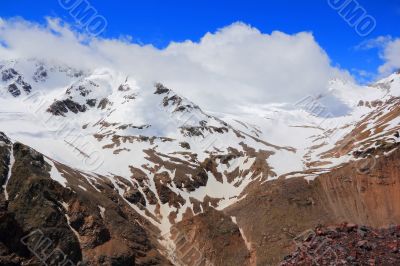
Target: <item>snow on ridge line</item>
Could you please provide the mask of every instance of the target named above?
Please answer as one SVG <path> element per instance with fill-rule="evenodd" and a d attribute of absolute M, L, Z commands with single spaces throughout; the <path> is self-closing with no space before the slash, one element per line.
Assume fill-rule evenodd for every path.
<path fill-rule="evenodd" d="M 200 160 L 208 155 L 199 145 L 195 145 L 194 137 L 181 136 L 179 130 L 180 114 L 174 112 L 175 108 L 173 104 L 164 109 L 158 107 L 166 97 L 173 97 L 175 93 L 159 95 L 154 95 L 154 91 L 145 87 L 137 88 L 134 80 L 129 79 L 132 89 L 137 95 L 126 105 L 126 92 L 118 90 L 118 86 L 128 81 L 123 74 L 112 70 L 99 68 L 95 69 L 86 76 L 82 76 L 75 82 L 77 86 L 86 84 L 85 81 L 96 81 L 101 88 L 89 97 L 100 98 L 108 95 L 113 105 L 107 116 L 110 122 L 141 124 L 152 124 L 148 132 L 169 135 L 173 130 L 177 141 L 173 143 L 158 143 L 154 145 L 146 142 L 139 143 L 120 143 L 117 148 L 126 148 L 121 150 L 111 149 L 104 150 L 104 146 L 112 145 L 111 140 L 106 138 L 102 141 L 94 142 L 106 158 L 108 163 L 103 170 L 110 170 L 123 176 L 130 176 L 128 165 L 139 167 L 147 162 L 143 153 L 143 149 L 157 148 L 159 152 L 166 154 L 170 152 L 181 150 L 177 143 L 181 141 L 188 142 L 191 147 L 190 152 L 197 153 Z M 316 129 L 294 127 L 289 124 L 280 124 L 275 122 L 279 120 L 289 118 L 289 122 L 310 122 L 311 118 L 299 112 L 286 111 L 286 113 L 276 113 L 276 108 L 270 111 L 275 115 L 277 120 L 263 124 L 265 117 L 260 118 L 260 123 L 251 116 L 248 125 L 255 125 L 243 130 L 251 135 L 279 146 L 294 146 L 297 152 L 288 156 L 285 151 L 276 152 L 268 159 L 268 163 L 278 175 L 297 170 L 303 170 L 303 158 L 309 147 L 313 144 L 311 140 L 305 140 L 313 134 L 322 134 Z M 65 120 L 71 121 L 79 125 L 88 119 L 90 123 L 106 113 L 97 108 L 93 109 L 85 113 L 74 114 L 70 112 L 66 115 Z M 241 139 L 230 132 L 227 134 L 219 135 L 215 133 L 216 137 L 220 139 L 222 148 L 230 147 L 241 150 L 238 144 Z M 67 182 L 53 163 L 51 175 L 56 181 L 65 186 Z M 381 95 L 381 90 L 369 87 L 367 96 L 372 99 Z M 342 97 L 353 95 L 352 100 L 356 99 L 360 94 L 357 88 L 350 88 L 348 93 Z M 253 140 L 242 140 L 254 149 L 265 147 Z M 95 127 L 80 130 L 77 135 L 84 132 L 85 137 L 96 131 Z M 200 117 L 193 124 L 200 122 L 202 118 L 207 118 L 207 114 L 195 109 L 195 113 Z M 48 79 L 41 83 L 34 82 L 36 89 L 50 81 L 54 72 L 49 73 Z M 340 93 L 346 92 L 346 90 L 351 84 L 345 84 L 340 87 L 338 83 Z M 85 99 L 78 92 L 76 96 L 79 103 L 85 103 Z M 128 130 L 115 133 L 141 134 L 139 129 L 133 133 Z M 187 98 L 182 97 L 183 105 L 192 104 Z M 170 126 L 168 119 L 177 120 L 178 124 Z M 52 135 L 36 134 L 42 138 L 52 138 Z M 221 126 L 218 122 L 211 119 L 213 123 L 207 126 Z M 58 155 L 64 155 L 65 151 L 59 148 Z M 64 92 L 68 87 L 56 88 Z M 60 157 L 51 157 L 61 162 Z M 65 165 L 76 165 L 66 161 Z M 113 131 L 113 127 L 105 130 Z M 29 141 L 37 141 L 34 137 Z M 39 145 L 44 145 L 42 139 Z M 352 101 L 353 105 L 358 101 Z M 161 112 L 170 112 L 165 114 Z M 356 119 L 355 115 L 352 119 Z"/>

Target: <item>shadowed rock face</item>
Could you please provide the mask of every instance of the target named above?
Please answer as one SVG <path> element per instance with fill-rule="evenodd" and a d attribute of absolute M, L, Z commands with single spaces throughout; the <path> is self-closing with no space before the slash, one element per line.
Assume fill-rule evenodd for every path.
<path fill-rule="evenodd" d="M 79 172 L 54 162 L 56 168 L 63 172 L 70 185 L 66 188 L 52 179 L 49 173 L 52 166 L 48 164 L 43 155 L 20 143 L 11 144 L 2 133 L 0 137 L 5 144 L 0 145 L 0 181 L 4 184 L 8 175 L 11 153 L 12 151 L 15 160 L 10 178 L 7 184 L 7 190 L 10 200 L 5 199 L 4 189 L 0 186 L 0 265 L 19 265 L 23 263 L 40 264 L 38 256 L 34 256 L 28 247 L 35 247 L 39 238 L 43 240 L 47 238 L 51 244 L 49 250 L 60 250 L 67 258 L 72 263 L 82 262 L 86 265 L 171 265 L 159 252 L 156 240 L 158 234 L 156 229 L 132 209 L 127 204 L 112 187 L 108 186 L 106 181 L 101 178 L 97 180 L 97 191 Z"/>
<path fill-rule="evenodd" d="M 17 97 L 21 95 L 22 91 L 25 91 L 26 95 L 30 93 L 32 89 L 32 86 L 26 82 L 25 81 L 21 74 L 16 71 L 16 70 L 12 68 L 9 68 L 5 69 L 0 72 L 1 80 L 8 83 L 7 89 L 10 94 L 15 97 Z"/>
<path fill-rule="evenodd" d="M 2 70 L 1 74 L 2 78 L 2 81 L 8 81 L 12 79 L 13 79 L 19 75 L 19 74 L 16 70 L 12 68 L 10 68 Z"/>
<path fill-rule="evenodd" d="M 69 99 L 65 99 L 67 100 L 60 101 L 56 101 L 49 107 L 47 111 L 52 114 L 58 116 L 65 116 L 63 115 L 69 111 L 70 111 L 76 114 L 76 113 L 81 112 L 85 112 L 87 109 L 86 105 L 82 105 L 73 101 Z"/>
<path fill-rule="evenodd" d="M 16 266 L 25 261 L 38 261 L 38 257 L 33 257 L 31 253 L 27 251 L 27 246 L 36 242 L 39 238 L 31 237 L 26 237 L 24 242 L 28 245 L 22 245 L 21 240 L 25 236 L 40 230 L 38 234 L 42 240 L 51 239 L 45 243 L 51 243 L 48 250 L 39 250 L 45 254 L 50 254 L 52 250 L 58 248 L 64 252 L 72 262 L 76 263 L 82 260 L 82 254 L 80 249 L 78 240 L 70 228 L 64 215 L 61 203 L 72 196 L 72 191 L 63 189 L 61 185 L 51 180 L 48 172 L 50 167 L 44 160 L 42 155 L 27 147 L 16 142 L 11 149 L 11 144 L 7 146 L 8 150 L 2 152 L 9 153 L 13 151 L 15 162 L 13 166 L 10 180 L 8 180 L 7 190 L 10 201 L 5 201 L 3 191 L 1 201 L 3 207 L 1 211 L 0 227 L 4 229 L 11 227 L 16 234 L 10 239 L 5 233 L 3 245 L 4 250 L 2 259 L 4 263 L 17 263 Z"/>
<path fill-rule="evenodd" d="M 20 95 L 21 93 L 21 92 L 18 87 L 14 84 L 10 84 L 8 87 L 8 91 L 12 94 L 12 96 L 16 97 Z"/>
<path fill-rule="evenodd" d="M 154 93 L 155 94 L 165 94 L 169 92 L 170 90 L 160 83 L 156 83 L 158 84 L 155 84 L 156 90 Z"/>

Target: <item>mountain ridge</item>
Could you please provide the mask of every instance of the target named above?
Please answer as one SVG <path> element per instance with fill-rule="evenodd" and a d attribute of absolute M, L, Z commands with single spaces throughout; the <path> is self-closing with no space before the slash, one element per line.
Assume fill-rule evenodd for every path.
<path fill-rule="evenodd" d="M 158 236 L 146 237 L 151 243 L 148 249 L 154 251 L 158 260 L 169 260 L 178 265 L 171 257 L 171 249 L 176 248 L 173 232 L 177 228 L 192 237 L 190 243 L 196 242 L 199 250 L 207 250 L 211 243 L 204 243 L 204 236 L 197 236 L 186 223 L 190 221 L 206 229 L 209 222 L 207 215 L 223 221 L 220 225 L 221 230 L 228 230 L 229 234 L 211 245 L 218 250 L 221 241 L 226 241 L 237 248 L 243 262 L 253 265 L 258 258 L 250 247 L 248 233 L 227 213 L 255 195 L 252 186 L 265 187 L 287 179 L 311 181 L 352 164 L 356 174 L 367 175 L 381 158 L 397 152 L 399 140 L 399 107 L 400 75 L 394 74 L 368 87 L 360 87 L 344 81 L 332 81 L 327 94 L 319 97 L 308 96 L 294 104 L 294 109 L 271 108 L 261 113 L 242 115 L 208 114 L 195 104 L 160 83 L 147 88 L 140 87 L 133 78 L 109 69 L 82 70 L 50 64 L 35 60 L 21 60 L 1 64 L 0 130 L 5 131 L 3 146 L 16 145 L 19 141 L 44 155 L 39 164 L 49 171 L 43 174 L 66 189 L 81 190 L 78 196 L 89 194 L 91 198 L 104 191 L 118 199 L 114 204 L 122 205 L 148 224 L 143 230 L 158 228 Z M 333 99 L 348 106 L 350 111 L 345 115 L 334 115 L 325 110 L 323 114 L 317 112 Z M 88 211 L 87 217 L 102 217 L 102 209 Z M 81 232 L 78 225 L 73 229 L 80 234 L 103 234 L 101 228 L 91 232 Z M 94 261 L 93 250 L 82 248 L 84 255 Z M 5 192 L 13 175 L 2 180 Z M 4 173 L 10 161 L 10 155 L 4 155 Z M 91 243 L 95 247 L 116 240 L 111 237 L 101 243 Z M 63 212 L 70 212 L 74 207 L 72 201 Z M 214 264 L 221 265 L 216 257 L 211 257 Z M 216 233 L 207 228 L 209 234 Z"/>

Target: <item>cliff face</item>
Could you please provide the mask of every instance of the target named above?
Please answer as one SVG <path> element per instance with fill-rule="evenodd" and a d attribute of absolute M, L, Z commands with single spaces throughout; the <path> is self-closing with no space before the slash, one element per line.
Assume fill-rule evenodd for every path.
<path fill-rule="evenodd" d="M 323 197 L 324 203 L 327 208 L 338 221 L 348 221 L 353 223 L 369 225 L 375 227 L 384 227 L 393 224 L 398 224 L 400 220 L 400 150 L 396 150 L 388 156 L 377 158 L 366 173 L 360 173 L 357 169 L 358 166 L 350 163 L 330 173 L 323 175 L 316 179 L 318 186 L 319 192 Z"/>
<path fill-rule="evenodd" d="M 311 230 L 320 224 L 329 225 L 339 224 L 345 222 L 375 227 L 387 227 L 391 225 L 400 223 L 400 164 L 400 151 L 396 150 L 385 157 L 376 158 L 372 168 L 359 172 L 360 162 L 351 162 L 329 173 L 323 174 L 312 181 L 308 182 L 302 178 L 281 179 L 260 185 L 255 183 L 249 186 L 245 192 L 246 198 L 224 210 L 227 215 L 235 217 L 242 234 L 250 244 L 250 249 L 256 259 L 252 265 L 273 265 L 282 260 L 283 256 L 294 249 L 294 239 L 304 231 Z"/>

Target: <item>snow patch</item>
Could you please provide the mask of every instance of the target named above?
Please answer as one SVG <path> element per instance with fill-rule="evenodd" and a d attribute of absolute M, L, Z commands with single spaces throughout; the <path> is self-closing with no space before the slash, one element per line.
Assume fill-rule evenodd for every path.
<path fill-rule="evenodd" d="M 99 205 L 98 204 L 99 211 L 100 209 L 100 214 L 103 219 L 105 218 L 105 208 Z"/>
<path fill-rule="evenodd" d="M 7 185 L 11 177 L 12 172 L 12 168 L 15 162 L 15 160 L 13 152 L 13 145 L 11 145 L 10 152 L 10 158 L 9 169 L 8 173 L 7 178 L 4 185 L 3 186 L 5 197 L 6 200 L 10 199 L 7 191 Z"/>
<path fill-rule="evenodd" d="M 45 161 L 51 166 L 50 177 L 54 180 L 60 184 L 64 187 L 68 186 L 67 185 L 67 181 L 58 170 L 55 165 L 53 161 L 45 157 Z"/>

